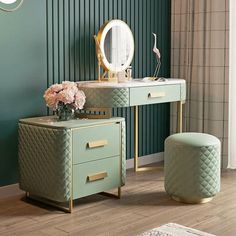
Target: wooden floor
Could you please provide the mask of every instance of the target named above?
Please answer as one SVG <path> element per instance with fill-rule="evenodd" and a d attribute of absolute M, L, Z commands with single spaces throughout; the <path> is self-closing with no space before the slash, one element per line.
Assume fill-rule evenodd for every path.
<path fill-rule="evenodd" d="M 122 188 L 122 199 L 111 199 L 100 195 L 96 195 L 82 199 L 78 203 L 75 207 L 73 214 L 67 214 L 50 207 L 34 204 L 27 202 L 23 196 L 18 196 L 0 200 L 0 235 L 22 235 L 26 236 L 31 235 L 51 235 L 55 236 L 66 235 L 80 235 L 84 236 L 91 235 L 97 236 L 98 235 L 136 235 L 145 231 L 169 222 L 177 223 L 221 236 L 236 236 L 236 171 L 230 171 L 222 173 L 222 190 L 212 202 L 200 205 L 191 205 L 178 203 L 169 199 L 164 190 L 163 185 L 163 172 L 148 172 L 135 174 L 128 170 L 126 186 Z"/>

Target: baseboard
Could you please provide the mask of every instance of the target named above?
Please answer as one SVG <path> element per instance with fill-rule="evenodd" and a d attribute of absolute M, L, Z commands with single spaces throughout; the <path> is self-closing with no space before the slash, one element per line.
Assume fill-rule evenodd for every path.
<path fill-rule="evenodd" d="M 15 184 L 9 185 L 1 187 L 0 188 L 0 199 L 4 198 L 13 197 L 11 196 L 21 195 L 24 193 L 23 191 L 19 189 L 19 184 L 17 183 Z M 158 162 L 163 161 L 163 152 L 159 153 L 157 153 L 149 155 L 139 157 L 139 166 L 147 165 L 150 164 Z M 134 167 L 134 159 L 130 159 L 126 161 L 126 169 L 130 169 Z"/>
<path fill-rule="evenodd" d="M 147 165 L 150 164 L 163 161 L 164 159 L 163 152 L 159 152 L 161 153 L 149 154 L 151 155 L 142 156 L 138 158 L 139 164 L 139 166 Z M 134 168 L 134 159 L 128 159 L 126 162 L 126 169 L 129 169 Z"/>

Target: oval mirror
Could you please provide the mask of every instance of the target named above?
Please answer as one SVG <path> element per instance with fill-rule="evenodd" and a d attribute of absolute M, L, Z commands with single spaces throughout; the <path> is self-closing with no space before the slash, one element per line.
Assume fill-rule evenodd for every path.
<path fill-rule="evenodd" d="M 102 26 L 102 27 L 98 34 L 98 39 L 102 55 L 102 66 L 106 71 L 110 71 L 115 73 L 123 71 L 127 69 L 130 65 L 132 61 L 134 52 L 134 41 L 132 33 L 128 25 L 124 22 L 120 20 L 111 20 Z"/>
<path fill-rule="evenodd" d="M 22 5 L 23 1 L 24 0 L 0 0 L 0 10 L 2 10 L 8 12 L 12 12 L 16 10 Z"/>

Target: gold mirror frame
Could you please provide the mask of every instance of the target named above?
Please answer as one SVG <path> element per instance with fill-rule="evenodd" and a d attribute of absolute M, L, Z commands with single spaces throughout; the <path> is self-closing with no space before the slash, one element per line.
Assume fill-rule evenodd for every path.
<path fill-rule="evenodd" d="M 97 35 L 94 35 L 94 37 L 96 45 L 96 51 L 98 62 L 98 80 L 101 81 L 101 80 L 106 81 L 112 81 L 117 80 L 117 73 L 121 71 L 125 71 L 130 65 L 132 61 L 134 53 L 134 40 L 132 32 L 130 28 L 125 22 L 121 20 L 116 19 L 107 22 L 101 27 Z M 110 64 L 106 58 L 105 54 L 104 49 L 105 38 L 110 29 L 116 26 L 126 27 L 125 28 L 129 36 L 129 39 L 131 43 L 130 47 L 130 52 L 127 60 L 125 64 L 123 65 L 118 69 L 114 69 Z M 100 67 L 102 67 L 104 71 L 104 72 L 101 79 L 100 72 Z M 104 78 L 108 72 L 108 79 Z"/>
<path fill-rule="evenodd" d="M 0 0 L 0 10 L 7 12 L 13 12 L 17 10 L 23 3 L 23 0 L 13 0 L 8 2 L 7 0 Z M 2 7 L 2 5 L 7 6 L 8 6 L 8 5 L 12 7 Z"/>

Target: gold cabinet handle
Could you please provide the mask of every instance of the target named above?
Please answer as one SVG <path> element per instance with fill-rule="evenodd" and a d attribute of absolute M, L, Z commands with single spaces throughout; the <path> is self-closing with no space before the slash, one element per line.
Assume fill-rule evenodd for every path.
<path fill-rule="evenodd" d="M 88 175 L 87 178 L 88 181 L 91 182 L 103 179 L 108 176 L 108 173 L 106 172 L 100 172 L 92 175 Z"/>
<path fill-rule="evenodd" d="M 94 141 L 88 142 L 87 146 L 88 144 L 88 148 L 93 148 L 100 147 L 104 146 L 108 144 L 108 141 L 106 140 L 97 140 L 99 141 Z"/>
<path fill-rule="evenodd" d="M 148 95 L 149 98 L 157 98 L 166 96 L 165 92 L 149 92 Z"/>

